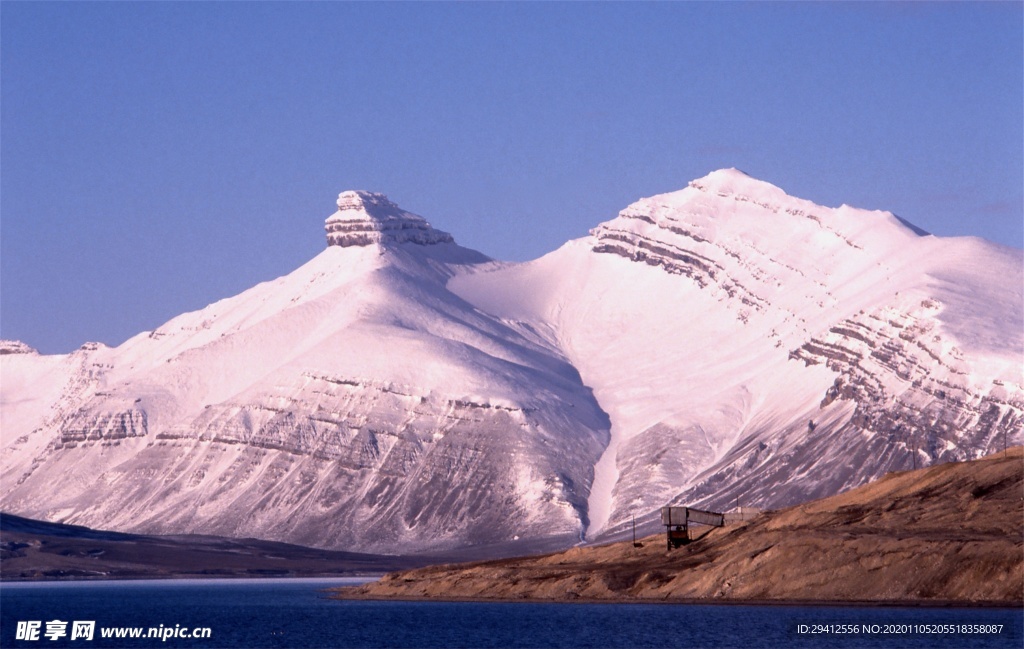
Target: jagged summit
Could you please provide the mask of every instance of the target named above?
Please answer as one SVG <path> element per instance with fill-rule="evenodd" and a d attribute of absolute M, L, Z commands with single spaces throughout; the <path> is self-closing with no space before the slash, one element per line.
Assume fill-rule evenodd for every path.
<path fill-rule="evenodd" d="M 326 219 L 325 226 L 328 246 L 365 246 L 373 244 L 384 244 L 413 243 L 423 245 L 453 242 L 452 235 L 435 229 L 421 216 L 403 210 L 381 193 L 351 190 L 340 193 L 337 200 L 338 211 Z"/>
<path fill-rule="evenodd" d="M 21 341 L 17 340 L 0 339 L 0 355 L 17 354 L 38 354 L 38 351 Z"/>

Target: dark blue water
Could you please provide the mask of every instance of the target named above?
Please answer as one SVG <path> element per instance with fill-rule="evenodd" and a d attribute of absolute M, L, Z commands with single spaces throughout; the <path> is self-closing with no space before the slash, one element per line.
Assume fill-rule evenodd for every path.
<path fill-rule="evenodd" d="M 339 580 L 282 580 L 104 582 L 0 585 L 0 647 L 186 647 L 193 648 L 262 647 L 314 648 L 327 647 L 522 647 L 714 647 L 752 649 L 786 647 L 828 648 L 901 647 L 979 648 L 1024 646 L 1024 611 L 1014 609 L 892 608 L 719 605 L 363 602 L 327 600 L 320 589 L 339 584 Z M 164 635 L 209 628 L 209 638 L 102 638 L 101 631 L 117 627 L 153 629 Z M 74 621 L 96 622 L 92 640 L 70 637 Z M 40 621 L 38 640 L 16 640 L 18 625 Z M 45 636 L 48 621 L 67 622 L 66 635 L 52 640 Z"/>

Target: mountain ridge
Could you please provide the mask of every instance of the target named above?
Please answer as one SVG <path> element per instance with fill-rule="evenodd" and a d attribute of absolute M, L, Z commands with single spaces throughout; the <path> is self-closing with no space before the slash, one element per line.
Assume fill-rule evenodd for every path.
<path fill-rule="evenodd" d="M 921 236 L 890 213 L 818 206 L 735 170 L 722 170 L 674 192 L 639 200 L 583 237 L 529 263 L 498 262 L 467 248 L 377 193 L 343 191 L 325 225 L 327 249 L 291 273 L 182 316 L 113 348 L 93 344 L 66 356 L 3 353 L 4 407 L 3 471 L 0 502 L 7 511 L 44 519 L 150 533 L 207 533 L 253 536 L 323 547 L 414 551 L 559 538 L 565 544 L 619 535 L 633 515 L 644 525 L 666 501 L 721 506 L 733 501 L 778 506 L 850 488 L 894 468 L 973 457 L 1022 436 L 1024 403 L 1020 374 L 1022 256 L 978 241 Z"/>

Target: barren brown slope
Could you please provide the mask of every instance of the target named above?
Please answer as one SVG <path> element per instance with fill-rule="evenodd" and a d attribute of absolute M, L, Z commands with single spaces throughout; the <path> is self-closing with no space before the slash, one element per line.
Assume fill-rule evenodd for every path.
<path fill-rule="evenodd" d="M 663 536 L 647 537 L 639 550 L 627 542 L 595 547 L 583 547 L 545 556 L 432 567 L 386 575 L 382 580 L 356 588 L 338 589 L 339 597 L 415 599 L 433 598 L 570 600 L 574 599 L 665 600 L 703 599 L 938 602 L 943 601 L 1016 603 L 1024 602 L 1024 450 L 1018 447 L 977 461 L 945 464 L 915 471 L 890 474 L 876 482 L 839 495 L 763 515 L 752 521 L 716 529 L 692 544 L 666 553 Z"/>

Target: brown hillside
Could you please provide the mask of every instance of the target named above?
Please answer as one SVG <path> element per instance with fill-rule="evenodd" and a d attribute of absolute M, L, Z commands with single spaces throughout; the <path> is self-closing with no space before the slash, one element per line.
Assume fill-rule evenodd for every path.
<path fill-rule="evenodd" d="M 751 521 L 715 529 L 701 539 L 679 549 L 666 551 L 663 536 L 647 537 L 639 550 L 628 542 L 596 547 L 581 547 L 545 556 L 432 567 L 386 575 L 382 580 L 356 588 L 338 589 L 339 598 L 403 599 L 674 600 L 780 600 L 936 602 L 940 601 L 1022 603 L 1024 592 L 1024 449 L 1018 447 L 977 461 L 945 464 L 915 471 L 890 474 L 875 482 L 839 495 L 763 515 Z"/>

